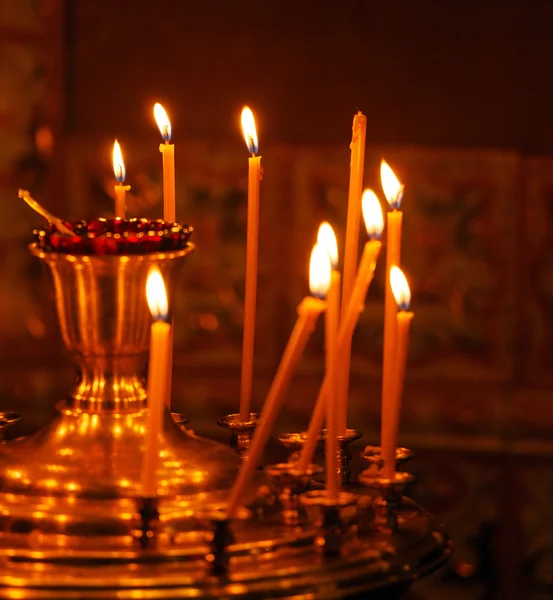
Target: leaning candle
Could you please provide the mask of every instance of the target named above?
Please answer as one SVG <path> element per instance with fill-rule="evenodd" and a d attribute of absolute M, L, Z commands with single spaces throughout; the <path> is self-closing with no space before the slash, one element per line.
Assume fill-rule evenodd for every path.
<path fill-rule="evenodd" d="M 171 223 L 175 222 L 176 218 L 175 193 L 175 170 L 174 145 L 170 144 L 172 131 L 170 122 L 166 112 L 161 104 L 157 103 L 154 106 L 154 116 L 161 133 L 164 143 L 160 144 L 159 149 L 163 156 L 163 176 L 164 220 Z"/>
<path fill-rule="evenodd" d="M 117 183 L 114 187 L 115 203 L 115 216 L 124 219 L 126 215 L 126 193 L 131 187 L 123 185 L 126 174 L 125 166 L 123 160 L 121 148 L 116 138 L 114 143 L 112 156 L 114 173 Z"/>
<path fill-rule="evenodd" d="M 315 327 L 318 316 L 326 309 L 326 302 L 322 299 L 326 293 L 330 284 L 331 274 L 331 268 L 327 253 L 317 244 L 312 251 L 310 263 L 310 287 L 312 296 L 305 297 L 297 308 L 298 318 L 291 334 L 276 374 L 268 394 L 260 416 L 260 421 L 252 439 L 251 445 L 231 491 L 227 511 L 227 515 L 231 518 L 243 500 L 244 494 L 263 452 L 281 407 L 285 392 L 291 377 L 303 353 L 305 347 Z"/>
<path fill-rule="evenodd" d="M 341 319 L 336 347 L 337 360 L 333 362 L 337 371 L 339 364 L 338 360 L 351 345 L 351 339 L 360 315 L 364 307 L 364 300 L 369 286 L 374 276 L 374 272 L 381 246 L 379 239 L 383 230 L 383 220 L 381 206 L 375 194 L 366 192 L 363 196 L 363 213 L 366 227 L 370 240 L 365 244 L 351 296 L 344 315 Z M 312 459 L 324 418 L 323 406 L 329 390 L 329 378 L 327 373 L 321 386 L 297 466 L 302 470 L 306 471 Z"/>
<path fill-rule="evenodd" d="M 366 116 L 359 111 L 353 118 L 352 132 L 349 188 L 345 246 L 344 255 L 344 266 L 341 305 L 341 316 L 343 317 L 352 292 L 356 275 L 358 256 L 358 248 L 364 166 L 366 131 Z M 346 348 L 344 356 L 340 357 L 341 365 L 338 375 L 341 392 L 347 396 L 349 384 L 350 358 L 350 349 Z M 346 414 L 342 409 L 338 415 L 338 429 L 341 433 L 345 433 L 346 425 L 345 418 Z"/>
<path fill-rule="evenodd" d="M 326 418 L 327 428 L 325 455 L 327 492 L 330 499 L 337 501 L 339 489 L 338 472 L 338 443 L 337 414 L 340 408 L 337 404 L 338 398 L 336 384 L 336 347 L 339 324 L 340 296 L 340 274 L 338 270 L 338 253 L 336 237 L 330 224 L 324 221 L 318 229 L 317 243 L 327 251 L 332 266 L 330 286 L 327 295 L 327 309 L 325 315 L 325 345 L 326 375 L 328 379 L 328 387 L 329 391 L 326 395 Z"/>
<path fill-rule="evenodd" d="M 391 286 L 397 305 L 395 350 L 392 368 L 392 387 L 389 400 L 382 408 L 386 413 L 382 420 L 386 427 L 381 430 L 381 451 L 383 462 L 383 476 L 390 479 L 394 478 L 396 467 L 396 451 L 399 428 L 401 405 L 409 338 L 410 324 L 414 314 L 408 311 L 411 297 L 409 286 L 403 273 L 398 267 L 392 266 L 390 274 Z"/>
<path fill-rule="evenodd" d="M 240 420 L 245 421 L 250 421 L 253 372 L 254 345 L 255 337 L 258 248 L 259 197 L 261 174 L 261 157 L 256 155 L 258 148 L 258 142 L 254 117 L 250 107 L 243 107 L 241 118 L 243 133 L 249 151 L 251 155 L 249 159 L 248 190 L 247 234 L 244 317 L 240 403 Z"/>
<path fill-rule="evenodd" d="M 397 309 L 390 283 L 390 271 L 393 266 L 399 266 L 401 255 L 402 213 L 399 209 L 403 194 L 403 187 L 387 163 L 383 160 L 381 164 L 381 180 L 383 191 L 392 210 L 387 215 L 387 238 L 386 261 L 385 292 L 384 337 L 383 362 L 382 399 L 382 431 L 387 427 L 383 422 L 387 412 L 384 407 L 389 400 L 392 386 L 392 366 L 394 358 L 395 331 L 396 321 L 395 317 Z"/>
<path fill-rule="evenodd" d="M 146 288 L 148 303 L 154 321 L 151 326 L 150 349 L 147 390 L 147 398 L 148 408 L 146 420 L 146 435 L 142 477 L 143 497 L 153 497 L 157 495 L 157 471 L 159 459 L 160 439 L 162 431 L 164 406 L 166 402 L 167 389 L 167 364 L 171 351 L 171 326 L 166 320 L 168 315 L 167 298 L 164 282 L 160 272 L 153 268 L 148 277 Z"/>

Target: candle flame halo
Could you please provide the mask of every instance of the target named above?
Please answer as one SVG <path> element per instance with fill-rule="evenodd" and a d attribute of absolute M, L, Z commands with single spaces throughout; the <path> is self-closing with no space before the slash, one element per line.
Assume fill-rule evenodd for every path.
<path fill-rule="evenodd" d="M 252 110 L 248 106 L 244 106 L 241 115 L 241 121 L 242 129 L 246 144 L 251 155 L 258 153 L 258 140 L 254 116 Z"/>
<path fill-rule="evenodd" d="M 114 175 L 118 183 L 123 183 L 125 179 L 126 175 L 126 171 L 123 159 L 121 148 L 119 143 L 117 139 L 114 142 L 112 155 Z"/>
<path fill-rule="evenodd" d="M 312 251 L 310 260 L 309 277 L 310 292 L 314 296 L 320 298 L 324 298 L 331 284 L 331 262 L 327 250 L 319 244 L 315 244 Z"/>
<path fill-rule="evenodd" d="M 363 192 L 362 199 L 362 211 L 367 233 L 370 239 L 380 239 L 384 228 L 384 222 L 381 204 L 373 189 L 367 189 Z"/>
<path fill-rule="evenodd" d="M 146 293 L 148 305 L 153 318 L 156 322 L 161 320 L 166 321 L 168 316 L 168 303 L 165 285 L 162 275 L 158 268 L 152 268 L 148 276 L 146 286 Z"/>
<path fill-rule="evenodd" d="M 333 269 L 337 269 L 338 265 L 338 248 L 336 236 L 332 227 L 329 223 L 325 221 L 319 227 L 317 238 L 317 244 L 323 247 L 327 252 Z"/>
<path fill-rule="evenodd" d="M 390 281 L 394 297 L 398 306 L 398 310 L 403 311 L 408 311 L 411 299 L 411 292 L 406 278 L 401 269 L 395 266 L 392 266 L 390 272 Z"/>
<path fill-rule="evenodd" d="M 400 207 L 403 195 L 404 187 L 399 181 L 394 172 L 384 159 L 382 160 L 380 169 L 381 179 L 381 184 L 386 198 L 390 206 L 394 210 L 398 210 Z"/>
<path fill-rule="evenodd" d="M 164 108 L 159 102 L 154 105 L 154 116 L 159 129 L 163 139 L 167 143 L 171 141 L 172 132 L 170 120 L 169 119 L 167 113 Z"/>

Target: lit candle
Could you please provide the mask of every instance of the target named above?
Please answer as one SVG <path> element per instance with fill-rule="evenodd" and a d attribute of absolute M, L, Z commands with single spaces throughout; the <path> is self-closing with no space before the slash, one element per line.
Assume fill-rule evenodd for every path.
<path fill-rule="evenodd" d="M 116 138 L 114 143 L 112 156 L 114 173 L 117 183 L 114 187 L 115 203 L 115 216 L 124 219 L 126 215 L 126 193 L 131 187 L 127 185 L 123 185 L 126 174 L 125 166 L 123 160 L 121 148 Z"/>
<path fill-rule="evenodd" d="M 153 268 L 148 277 L 146 288 L 146 294 L 153 321 L 151 327 L 147 393 L 148 410 L 147 414 L 145 447 L 142 477 L 143 497 L 153 497 L 157 495 L 157 471 L 159 459 L 160 437 L 163 425 L 163 414 L 167 393 L 167 363 L 171 354 L 171 327 L 167 320 L 168 311 L 167 298 L 164 282 L 160 272 Z"/>
<path fill-rule="evenodd" d="M 346 309 L 353 289 L 357 269 L 362 190 L 363 183 L 366 131 L 366 117 L 359 110 L 353 119 L 352 132 L 349 187 L 348 198 L 348 205 L 345 246 L 341 306 L 342 319 Z M 351 350 L 347 348 L 344 355 L 341 359 L 342 365 L 338 375 L 338 379 L 341 393 L 347 396 L 349 386 L 350 354 Z M 346 425 L 345 418 L 346 414 L 342 409 L 338 416 L 338 429 L 341 433 L 345 433 Z"/>
<path fill-rule="evenodd" d="M 336 370 L 341 368 L 340 360 L 351 346 L 351 340 L 360 315 L 364 307 L 364 300 L 370 284 L 374 276 L 374 271 L 381 247 L 380 237 L 383 230 L 383 217 L 380 203 L 374 192 L 367 190 L 363 195 L 363 212 L 366 228 L 370 239 L 365 244 L 350 299 L 340 323 L 336 347 L 336 359 L 333 366 Z M 330 378 L 327 373 L 322 383 L 298 462 L 298 467 L 305 472 L 312 460 L 317 441 L 323 424 L 325 399 L 328 395 Z"/>
<path fill-rule="evenodd" d="M 381 438 L 381 451 L 383 462 L 383 473 L 385 477 L 392 479 L 395 473 L 396 465 L 395 459 L 399 427 L 399 423 L 406 362 L 408 351 L 410 324 L 414 314 L 408 311 L 411 297 L 409 286 L 403 273 L 398 267 L 392 266 L 390 274 L 392 290 L 397 304 L 395 349 L 394 358 L 392 366 L 393 382 L 389 400 L 382 408 L 383 412 Z"/>
<path fill-rule="evenodd" d="M 328 392 L 326 396 L 326 419 L 327 429 L 325 459 L 326 463 L 326 483 L 328 495 L 332 500 L 337 500 L 339 491 L 338 470 L 338 441 L 337 417 L 339 409 L 336 382 L 336 370 L 334 366 L 336 359 L 336 348 L 339 324 L 340 296 L 340 288 L 341 278 L 338 269 L 338 251 L 335 233 L 329 223 L 323 222 L 318 230 L 317 243 L 327 251 L 332 266 L 330 286 L 326 297 L 327 301 L 327 307 L 325 315 L 325 345 L 326 375 L 328 379 Z"/>
<path fill-rule="evenodd" d="M 246 264 L 245 287 L 244 318 L 240 400 L 240 420 L 249 422 L 251 410 L 254 348 L 255 335 L 258 247 L 259 207 L 259 200 L 260 182 L 262 174 L 260 156 L 256 156 L 258 149 L 258 141 L 254 117 L 250 107 L 243 107 L 241 118 L 243 132 L 247 147 L 251 155 L 249 159 L 248 186 L 247 244 L 246 249 Z"/>
<path fill-rule="evenodd" d="M 387 238 L 386 261 L 384 333 L 382 398 L 382 418 L 384 419 L 385 412 L 384 407 L 390 395 L 392 386 L 392 366 L 394 358 L 394 353 L 396 318 L 397 309 L 390 283 L 390 271 L 393 266 L 399 266 L 401 257 L 402 211 L 399 210 L 403 194 L 403 187 L 388 164 L 383 160 L 381 164 L 381 182 L 384 193 L 391 209 L 387 214 Z M 385 428 L 383 421 L 381 430 Z"/>
<path fill-rule="evenodd" d="M 163 156 L 163 174 L 164 220 L 173 223 L 176 219 L 175 190 L 175 170 L 174 145 L 170 144 L 172 131 L 170 122 L 166 112 L 161 104 L 157 103 L 154 106 L 154 116 L 160 131 L 164 143 L 160 144 L 159 149 Z"/>
<path fill-rule="evenodd" d="M 291 377 L 303 353 L 305 347 L 315 327 L 318 317 L 326 308 L 326 303 L 323 299 L 330 285 L 331 273 L 331 267 L 327 252 L 317 244 L 312 251 L 310 263 L 310 290 L 312 295 L 304 298 L 297 309 L 298 317 L 289 339 L 274 379 L 261 412 L 259 424 L 254 434 L 250 447 L 231 491 L 228 506 L 228 516 L 232 517 L 243 498 L 244 494 L 263 452 L 279 412 Z"/>

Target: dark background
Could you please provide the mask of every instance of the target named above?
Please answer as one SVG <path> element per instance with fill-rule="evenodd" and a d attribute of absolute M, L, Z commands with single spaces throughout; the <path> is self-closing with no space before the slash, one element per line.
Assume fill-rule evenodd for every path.
<path fill-rule="evenodd" d="M 553 166 L 552 3 L 542 1 L 436 2 L 270 0 L 262 1 L 0 0 L 0 407 L 20 409 L 26 417 L 17 434 L 38 428 L 71 384 L 74 372 L 63 352 L 42 273 L 25 251 L 32 228 L 41 222 L 15 199 L 14 190 L 26 186 L 55 213 L 79 218 L 111 214 L 110 146 L 116 136 L 121 141 L 133 194 L 129 201 L 131 213 L 161 216 L 159 136 L 152 118 L 152 103 L 162 101 L 172 120 L 177 160 L 178 218 L 194 224 L 198 247 L 176 301 L 174 408 L 188 413 L 197 432 L 225 439 L 215 426 L 217 417 L 236 410 L 239 385 L 245 227 L 246 153 L 239 128 L 240 108 L 249 103 L 256 115 L 265 175 L 262 187 L 260 264 L 254 407 L 260 408 L 294 319 L 295 307 L 305 292 L 308 253 L 319 220 L 331 219 L 343 243 L 352 115 L 359 107 L 368 116 L 365 182 L 377 186 L 378 159 L 384 154 L 406 185 L 403 260 L 412 285 L 414 313 L 401 441 L 419 453 L 412 466 L 420 481 L 412 494 L 444 520 L 456 543 L 457 553 L 446 569 L 413 589 L 413 598 L 536 600 L 549 597 L 553 580 L 553 459 L 551 394 L 553 362 Z M 365 433 L 364 443 L 378 442 L 383 272 L 380 264 L 354 344 L 350 420 Z M 322 374 L 322 331 L 317 331 L 296 376 L 278 430 L 304 429 Z M 279 453 L 275 445 L 266 461 Z"/>

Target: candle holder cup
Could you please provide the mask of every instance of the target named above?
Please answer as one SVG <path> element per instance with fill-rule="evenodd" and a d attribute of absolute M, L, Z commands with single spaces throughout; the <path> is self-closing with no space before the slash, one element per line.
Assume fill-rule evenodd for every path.
<path fill-rule="evenodd" d="M 140 519 L 137 538 L 139 544 L 142 550 L 157 548 L 158 540 L 158 526 L 159 522 L 158 497 L 139 497 L 137 501 L 138 512 Z"/>
<path fill-rule="evenodd" d="M 14 412 L 0 412 L 0 443 L 5 442 L 5 438 L 7 430 L 14 426 L 14 425 L 22 420 L 22 415 L 18 413 Z"/>
<path fill-rule="evenodd" d="M 290 452 L 287 460 L 288 463 L 293 463 L 298 461 L 300 455 L 307 437 L 307 433 L 305 431 L 300 433 L 284 433 L 276 436 L 277 441 Z M 325 437 L 321 432 L 318 439 L 317 443 L 324 441 Z"/>
<path fill-rule="evenodd" d="M 328 496 L 327 490 L 316 490 L 307 492 L 301 496 L 300 500 L 313 520 L 317 529 L 315 545 L 324 558 L 330 559 L 340 557 L 345 543 L 355 541 L 357 528 L 357 495 L 344 492 L 340 492 L 337 499 L 333 499 Z"/>
<path fill-rule="evenodd" d="M 309 465 L 308 471 L 301 471 L 297 469 L 294 463 L 280 463 L 265 467 L 265 472 L 280 504 L 281 514 L 285 525 L 292 526 L 296 526 L 304 522 L 306 517 L 305 509 L 300 500 L 300 496 L 309 490 L 313 475 L 323 472 L 322 467 L 313 464 Z"/>
<path fill-rule="evenodd" d="M 240 414 L 230 414 L 220 418 L 217 422 L 219 426 L 231 430 L 231 435 L 229 443 L 242 460 L 247 460 L 247 452 L 250 446 L 255 429 L 259 421 L 259 413 L 250 413 L 249 419 L 244 421 L 240 418 Z"/>
<path fill-rule="evenodd" d="M 390 478 L 383 476 L 381 470 L 375 473 L 366 471 L 360 474 L 359 480 L 370 492 L 373 499 L 372 503 L 374 508 L 375 520 L 375 525 L 380 528 L 384 528 L 390 531 L 394 534 L 398 533 L 400 529 L 400 522 L 399 517 L 404 493 L 408 485 L 414 481 L 414 476 L 408 473 L 402 472 L 395 472 L 394 476 Z"/>
<path fill-rule="evenodd" d="M 190 422 L 190 418 L 188 416 L 181 413 L 171 412 L 171 416 L 173 420 L 174 423 L 181 429 L 186 429 L 186 425 Z"/>
<path fill-rule="evenodd" d="M 338 469 L 341 485 L 345 487 L 349 486 L 351 483 L 351 474 L 350 463 L 352 456 L 350 449 L 350 444 L 361 438 L 363 435 L 360 431 L 352 429 L 347 429 L 345 434 L 337 436 L 338 444 Z M 323 429 L 321 432 L 321 444 L 326 441 L 327 430 Z"/>
<path fill-rule="evenodd" d="M 360 454 L 361 458 L 369 463 L 369 470 L 374 471 L 380 471 L 383 466 L 383 461 L 381 453 L 381 447 L 368 445 L 363 450 Z M 402 471 L 406 463 L 414 457 L 415 453 L 411 450 L 407 448 L 400 447 L 396 449 L 396 471 Z"/>

